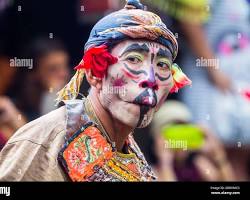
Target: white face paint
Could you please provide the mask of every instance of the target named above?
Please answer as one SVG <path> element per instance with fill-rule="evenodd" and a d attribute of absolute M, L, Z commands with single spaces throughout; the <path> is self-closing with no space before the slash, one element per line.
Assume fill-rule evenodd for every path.
<path fill-rule="evenodd" d="M 141 128 L 147 126 L 152 120 L 154 112 L 159 108 L 166 98 L 173 85 L 173 81 L 170 67 L 172 64 L 172 56 L 169 50 L 164 46 L 157 43 L 143 40 L 127 40 L 120 43 L 113 48 L 111 52 L 112 55 L 118 58 L 118 62 L 113 65 L 109 66 L 106 77 L 103 78 L 102 89 L 100 92 L 100 100 L 103 106 L 111 113 L 113 117 L 125 124 L 133 128 L 137 127 Z"/>

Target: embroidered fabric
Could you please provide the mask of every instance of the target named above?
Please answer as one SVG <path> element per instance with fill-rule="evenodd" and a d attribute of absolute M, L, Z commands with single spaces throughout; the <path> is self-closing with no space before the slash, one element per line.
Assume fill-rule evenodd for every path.
<path fill-rule="evenodd" d="M 75 181 L 151 181 L 156 179 L 152 170 L 145 159 L 143 153 L 142 153 L 134 140 L 132 135 L 129 135 L 128 140 L 128 154 L 125 154 L 117 152 L 113 152 L 111 145 L 106 139 L 101 132 L 97 125 L 85 111 L 84 106 L 86 99 L 81 100 L 70 100 L 64 101 L 66 108 L 66 117 L 67 121 L 65 143 L 58 156 L 58 160 L 70 180 Z"/>

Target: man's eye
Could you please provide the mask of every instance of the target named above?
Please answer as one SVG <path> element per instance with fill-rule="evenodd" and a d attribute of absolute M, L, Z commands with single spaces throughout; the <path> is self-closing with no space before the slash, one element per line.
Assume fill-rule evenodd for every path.
<path fill-rule="evenodd" d="M 158 62 L 157 65 L 159 67 L 162 69 L 168 69 L 169 67 L 169 65 L 167 63 L 163 62 Z"/>
<path fill-rule="evenodd" d="M 141 59 L 140 59 L 136 57 L 129 57 L 125 60 L 129 60 L 128 61 L 133 64 L 137 64 L 137 63 L 141 62 Z"/>

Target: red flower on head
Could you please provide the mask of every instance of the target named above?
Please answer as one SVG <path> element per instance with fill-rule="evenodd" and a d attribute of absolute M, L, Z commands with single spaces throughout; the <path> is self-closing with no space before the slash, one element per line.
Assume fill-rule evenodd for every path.
<path fill-rule="evenodd" d="M 98 78 L 103 78 L 107 71 L 108 66 L 109 66 L 116 63 L 118 60 L 117 58 L 113 56 L 108 52 L 107 47 L 106 45 L 100 45 L 102 46 L 93 47 L 87 50 L 84 55 L 82 60 L 81 61 L 78 66 L 75 67 L 75 69 L 91 69 L 93 76 L 97 77 Z"/>
<path fill-rule="evenodd" d="M 242 93 L 245 98 L 249 101 L 250 101 L 250 89 L 248 90 L 244 90 Z"/>

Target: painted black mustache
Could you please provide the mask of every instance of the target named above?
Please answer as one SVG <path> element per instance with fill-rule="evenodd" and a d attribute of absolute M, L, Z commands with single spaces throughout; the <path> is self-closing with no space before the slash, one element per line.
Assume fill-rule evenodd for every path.
<path fill-rule="evenodd" d="M 145 90 L 134 99 L 133 103 L 136 104 L 152 107 L 155 107 L 157 103 L 157 97 L 155 93 L 152 89 L 149 88 Z"/>

